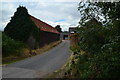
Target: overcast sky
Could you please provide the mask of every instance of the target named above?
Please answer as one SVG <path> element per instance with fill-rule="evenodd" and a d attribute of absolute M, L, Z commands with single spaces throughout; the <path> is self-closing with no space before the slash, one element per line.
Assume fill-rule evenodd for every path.
<path fill-rule="evenodd" d="M 62 31 L 67 31 L 70 26 L 75 27 L 77 26 L 80 19 L 80 15 L 78 10 L 78 6 L 79 2 L 78 1 L 72 2 L 72 1 L 70 2 L 2 2 L 2 8 L 0 10 L 0 14 L 2 14 L 2 21 L 0 21 L 1 27 L 0 25 L 0 30 L 4 30 L 5 27 L 10 20 L 11 18 L 12 15 L 13 17 L 15 10 L 16 12 L 16 8 L 20 6 L 19 5 L 25 6 L 28 10 L 29 14 L 49 24 L 53 26 L 54 28 L 56 25 L 60 25 L 62 29 Z"/>

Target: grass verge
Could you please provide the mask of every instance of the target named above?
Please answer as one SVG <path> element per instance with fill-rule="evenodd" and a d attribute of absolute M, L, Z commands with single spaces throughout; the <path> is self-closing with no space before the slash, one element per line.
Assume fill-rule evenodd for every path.
<path fill-rule="evenodd" d="M 31 54 L 29 53 L 30 51 L 29 49 L 23 49 L 22 54 L 19 56 L 14 56 L 12 55 L 7 57 L 3 57 L 2 60 L 2 65 L 5 65 L 13 63 L 18 61 L 23 60 L 30 57 L 40 54 L 44 53 L 44 52 L 48 51 L 56 46 L 62 42 L 61 40 L 59 41 L 53 42 L 38 49 L 34 50 L 31 51 L 33 52 L 35 52 L 35 54 Z"/>
<path fill-rule="evenodd" d="M 78 62 L 78 59 L 79 55 L 81 55 L 85 54 L 85 52 L 84 51 L 80 51 L 80 52 L 78 56 L 78 54 L 74 53 L 75 50 L 76 49 L 80 47 L 74 45 L 70 47 L 71 53 L 72 53 L 68 60 L 66 64 L 65 65 L 64 64 L 62 68 L 56 71 L 51 74 L 50 74 L 47 76 L 45 77 L 50 78 L 77 78 L 73 76 L 72 75 L 73 74 L 75 74 L 76 70 L 77 69 L 73 68 L 75 64 L 79 63 Z M 68 74 L 72 74 L 71 75 L 71 76 L 68 76 Z M 74 65 L 73 63 L 74 61 Z M 72 70 L 72 73 L 71 72 Z M 75 48 L 75 49 L 74 49 L 74 48 Z"/>
<path fill-rule="evenodd" d="M 72 53 L 71 55 L 66 63 L 66 64 L 63 65 L 60 69 L 55 71 L 51 74 L 49 74 L 45 77 L 50 78 L 65 78 L 66 77 L 65 72 L 70 68 L 70 64 L 74 57 Z"/>

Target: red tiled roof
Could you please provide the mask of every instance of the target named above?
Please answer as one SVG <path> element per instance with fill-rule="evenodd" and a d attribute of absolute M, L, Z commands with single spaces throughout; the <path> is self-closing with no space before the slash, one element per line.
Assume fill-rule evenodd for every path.
<path fill-rule="evenodd" d="M 59 34 L 59 33 L 55 28 L 48 24 L 34 17 L 30 15 L 30 17 L 37 27 L 38 27 L 43 31 L 45 31 L 55 33 Z"/>

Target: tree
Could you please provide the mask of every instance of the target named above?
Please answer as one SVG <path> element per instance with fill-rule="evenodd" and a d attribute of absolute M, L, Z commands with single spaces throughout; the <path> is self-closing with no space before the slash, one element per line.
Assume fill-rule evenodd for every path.
<path fill-rule="evenodd" d="M 59 31 L 57 32 L 62 32 L 61 29 L 60 25 L 57 25 L 55 28 Z"/>
<path fill-rule="evenodd" d="M 32 36 L 34 37 L 36 41 L 39 41 L 40 37 L 39 38 L 40 32 L 40 30 L 34 23 L 30 18 L 30 14 L 29 16 L 27 9 L 25 7 L 21 6 L 20 5 L 17 9 L 16 13 L 15 11 L 13 18 L 12 16 L 10 21 L 5 28 L 4 32 L 5 32 L 6 35 L 13 39 L 20 41 L 26 42 L 29 37 Z"/>
<path fill-rule="evenodd" d="M 120 12 L 119 8 L 120 6 L 120 1 L 118 2 L 103 2 L 105 3 L 101 2 L 95 4 L 95 5 L 100 8 L 101 8 L 101 12 L 105 15 L 109 17 L 109 19 L 116 20 L 116 19 L 120 19 L 120 14 L 119 16 Z"/>
<path fill-rule="evenodd" d="M 80 12 L 81 18 L 79 23 L 81 24 L 79 25 L 84 25 L 84 24 L 86 21 L 91 19 L 94 18 L 103 23 L 104 24 L 108 24 L 115 20 L 119 20 L 120 18 L 120 14 L 119 16 L 120 12 L 119 8 L 120 6 L 120 1 L 118 2 L 92 2 L 86 3 L 80 2 L 79 5 L 78 9 Z"/>
<path fill-rule="evenodd" d="M 79 42 L 79 46 L 80 46 L 82 50 L 86 51 L 88 53 L 93 53 L 91 54 L 96 53 L 97 53 L 101 51 L 101 48 L 102 46 L 105 42 L 105 38 L 104 38 L 102 30 L 103 30 L 102 24 L 95 19 L 94 18 L 90 20 L 84 24 L 85 25 L 79 28 L 78 28 L 77 32 L 78 31 L 80 32 L 78 33 L 80 38 L 81 38 Z"/>
<path fill-rule="evenodd" d="M 71 62 L 70 65 L 71 65 L 66 73 L 66 74 L 68 77 L 81 78 L 92 78 L 90 79 L 99 78 L 119 78 L 120 68 L 120 60 L 119 62 L 120 54 L 120 16 L 120 12 L 119 8 L 120 6 L 120 2 L 109 2 L 101 3 L 103 2 L 89 3 L 85 3 L 81 2 L 79 5 L 80 17 L 80 27 L 77 28 L 77 32 L 80 39 L 77 45 L 72 49 L 74 54 L 72 55 L 73 57 L 70 62 Z M 104 18 L 105 19 L 104 21 L 100 18 Z M 74 61 L 76 63 L 71 63 Z M 102 24 L 100 23 L 101 21 L 102 23 Z M 77 62 L 76 60 L 77 58 Z M 93 54 L 94 53 L 96 54 Z"/>

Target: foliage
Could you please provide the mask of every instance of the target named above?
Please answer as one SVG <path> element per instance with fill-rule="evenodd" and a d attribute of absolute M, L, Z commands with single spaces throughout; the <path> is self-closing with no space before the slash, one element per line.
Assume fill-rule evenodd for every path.
<path fill-rule="evenodd" d="M 120 19 L 120 15 L 119 17 L 120 11 L 119 9 L 120 5 L 120 1 L 118 2 L 93 2 L 85 3 L 87 2 L 83 3 L 85 2 L 80 2 L 79 5 L 78 9 L 80 12 L 81 18 L 79 23 L 81 24 L 79 25 L 83 25 L 87 22 L 86 21 L 91 19 L 94 18 L 98 20 L 104 24 L 108 24 L 112 22 L 111 21 L 117 20 Z"/>
<path fill-rule="evenodd" d="M 69 62 L 69 67 L 66 73 L 67 78 L 68 77 L 83 78 L 92 78 L 90 79 L 99 78 L 119 78 L 120 69 L 119 68 L 120 66 L 119 61 L 120 63 L 119 57 L 120 59 L 120 51 L 119 53 L 113 52 L 115 53 L 107 53 L 93 54 L 89 54 L 83 53 L 85 54 L 79 53 L 75 54 L 73 59 L 72 59 L 70 64 Z"/>
<path fill-rule="evenodd" d="M 81 49 L 87 51 L 85 52 L 93 53 L 97 53 L 101 51 L 101 49 L 100 51 L 101 47 L 105 42 L 104 32 L 104 28 L 101 27 L 103 26 L 94 20 L 91 20 L 89 21 L 85 24 L 85 26 L 78 28 L 79 32 L 79 37 L 81 38 L 79 43 L 78 44 L 80 45 Z M 95 23 L 92 23 L 93 22 Z M 89 25 L 90 24 L 92 25 Z"/>
<path fill-rule="evenodd" d="M 76 47 L 72 47 L 71 49 L 73 52 L 73 59 L 72 59 L 69 67 L 66 73 L 68 77 L 73 76 L 71 77 L 80 78 L 92 78 L 90 79 L 99 78 L 119 78 L 120 68 L 120 59 L 119 61 L 120 55 L 120 19 L 120 15 L 118 14 L 120 11 L 118 8 L 120 4 L 120 2 L 116 3 L 87 3 L 84 5 L 79 7 L 81 12 L 82 18 L 81 16 L 80 25 L 80 26 L 82 26 L 77 28 L 77 32 L 79 35 L 80 39 L 77 46 L 79 46 L 78 48 Z M 103 25 L 103 23 L 101 24 L 102 21 L 97 17 L 101 12 L 104 16 L 107 16 L 106 20 L 109 21 L 111 20 L 112 21 L 108 24 Z M 98 13 L 95 13 L 94 8 L 95 7 Z M 80 3 L 80 5 L 82 4 L 84 3 Z M 86 5 L 88 6 L 85 6 Z"/>
<path fill-rule="evenodd" d="M 0 56 L 2 56 L 2 31 L 0 31 Z"/>
<path fill-rule="evenodd" d="M 80 26 L 82 26 L 89 20 L 93 19 L 93 18 L 98 20 L 101 19 L 100 17 L 98 16 L 103 14 L 101 13 L 99 8 L 93 3 L 89 3 L 91 2 L 87 3 L 81 2 L 79 4 L 78 11 L 80 12 L 81 18 L 80 16 L 80 21 L 79 22 Z"/>
<path fill-rule="evenodd" d="M 119 27 L 120 21 L 114 21 L 114 23 L 110 24 L 111 25 L 105 27 L 103 26 L 93 25 L 92 27 L 91 25 L 87 27 L 81 27 L 79 30 L 80 33 L 79 34 L 81 38 L 81 39 L 78 44 L 80 46 L 80 50 L 83 50 L 87 53 L 79 56 L 78 62 L 76 66 L 80 72 L 78 73 L 82 74 L 77 77 L 88 78 L 118 78 L 119 76 L 120 68 L 119 70 L 120 64 L 119 66 L 120 60 L 119 62 L 120 54 L 120 40 Z M 96 54 L 93 54 L 94 53 Z"/>
<path fill-rule="evenodd" d="M 55 28 L 59 31 L 57 32 L 62 32 L 61 29 L 60 25 L 57 25 Z"/>
<path fill-rule="evenodd" d="M 22 49 L 26 47 L 25 44 L 19 41 L 14 41 L 16 40 L 9 38 L 11 37 L 6 36 L 3 32 L 2 37 L 2 53 L 3 57 L 10 56 L 11 55 L 15 55 L 16 56 L 21 55 L 21 53 Z"/>
<path fill-rule="evenodd" d="M 4 32 L 5 32 L 7 36 L 11 37 L 13 39 L 21 41 L 26 42 L 26 41 L 31 35 L 37 40 L 35 41 L 39 41 L 40 37 L 39 38 L 40 30 L 41 29 L 37 28 L 37 27 L 32 21 L 30 18 L 30 14 L 29 16 L 27 9 L 24 7 L 19 6 L 17 9 L 16 13 L 15 11 L 13 18 L 12 16 L 10 21 L 5 28 Z"/>
<path fill-rule="evenodd" d="M 99 7 L 100 8 L 101 8 L 102 13 L 107 16 L 109 16 L 109 18 L 113 20 L 120 19 L 120 15 L 119 17 L 120 11 L 119 9 L 120 5 L 120 1 L 118 2 L 103 2 L 105 3 L 101 2 L 100 2 L 96 4 L 95 5 Z"/>

